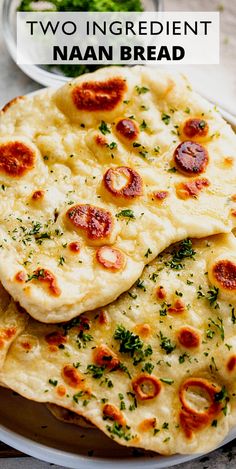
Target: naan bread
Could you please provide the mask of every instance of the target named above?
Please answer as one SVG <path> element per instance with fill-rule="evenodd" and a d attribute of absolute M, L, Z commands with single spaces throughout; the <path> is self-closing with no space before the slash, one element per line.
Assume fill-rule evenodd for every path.
<path fill-rule="evenodd" d="M 25 326 L 27 322 L 27 316 L 25 313 L 21 313 L 19 308 L 6 291 L 0 283 L 0 339 L 0 370 L 3 365 L 5 359 L 9 348 L 12 343 L 17 336 L 19 334 L 23 331 Z M 0 382 L 0 386 L 2 385 Z"/>
<path fill-rule="evenodd" d="M 47 404 L 47 408 L 52 415 L 58 420 L 64 423 L 68 423 L 73 424 L 82 428 L 90 429 L 95 428 L 89 421 L 74 412 L 71 411 L 65 408 L 59 406 L 55 404 L 49 404 L 51 403 Z"/>
<path fill-rule="evenodd" d="M 201 237 L 231 230 L 236 219 L 236 139 L 234 133 L 211 104 L 192 91 L 188 82 L 180 75 L 169 75 L 163 70 L 143 68 L 110 67 L 79 78 L 56 91 L 44 90 L 34 95 L 17 100 L 6 107 L 0 116 L 0 279 L 6 289 L 31 316 L 45 323 L 66 321 L 87 310 L 91 310 L 109 303 L 129 288 L 139 277 L 144 266 L 172 243 L 188 237 Z"/>
<path fill-rule="evenodd" d="M 195 241 L 186 240 L 170 248 L 147 267 L 138 282 L 115 302 L 104 309 L 82 315 L 65 324 L 53 325 L 44 325 L 32 319 L 11 346 L 0 375 L 0 381 L 26 398 L 41 402 L 53 403 L 77 413 L 87 419 L 120 444 L 148 449 L 164 454 L 201 452 L 211 450 L 222 441 L 236 421 L 236 241 L 233 235 L 220 235 Z"/>

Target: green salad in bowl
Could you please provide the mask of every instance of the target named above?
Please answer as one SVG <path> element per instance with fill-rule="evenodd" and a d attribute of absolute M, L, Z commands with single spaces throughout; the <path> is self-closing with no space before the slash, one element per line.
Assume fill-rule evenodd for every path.
<path fill-rule="evenodd" d="M 52 0 L 48 1 L 36 0 L 22 0 L 18 8 L 18 11 L 23 11 L 27 12 L 32 11 L 55 11 L 62 12 L 67 11 L 110 12 L 133 11 L 138 12 L 144 10 L 141 0 Z M 61 73 L 67 77 L 76 77 L 85 73 L 91 72 L 103 66 L 101 65 L 58 65 L 56 66 L 48 66 L 47 68 L 57 73 Z"/>
<path fill-rule="evenodd" d="M 131 12 L 154 11 L 158 12 L 163 10 L 163 4 L 164 0 L 3 0 L 2 13 L 2 29 L 6 44 L 10 54 L 14 61 L 17 62 L 16 25 L 16 14 L 18 11 L 23 12 L 40 12 L 47 11 L 60 12 L 71 11 L 104 12 Z M 18 63 L 18 65 L 24 73 L 39 83 L 45 86 L 51 86 L 55 87 L 60 86 L 72 78 L 96 70 L 104 65 L 89 65 L 85 64 L 81 65 L 77 64 L 71 65 L 60 64 L 56 65 L 50 65 L 26 64 Z"/>

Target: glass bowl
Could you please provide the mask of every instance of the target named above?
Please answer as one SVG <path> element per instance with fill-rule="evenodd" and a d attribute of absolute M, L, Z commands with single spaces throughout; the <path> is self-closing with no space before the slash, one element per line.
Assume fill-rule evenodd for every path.
<path fill-rule="evenodd" d="M 20 1 L 18 0 L 3 0 L 2 11 L 2 30 L 6 45 L 11 56 L 15 63 L 17 54 L 16 49 L 16 11 Z M 45 66 L 37 65 L 28 65 L 18 64 L 22 71 L 32 79 L 44 86 L 57 87 L 71 80 L 71 78 L 64 75 L 55 69 L 49 71 Z M 163 11 L 163 6 L 164 0 L 144 0 L 142 1 L 145 11 Z"/>

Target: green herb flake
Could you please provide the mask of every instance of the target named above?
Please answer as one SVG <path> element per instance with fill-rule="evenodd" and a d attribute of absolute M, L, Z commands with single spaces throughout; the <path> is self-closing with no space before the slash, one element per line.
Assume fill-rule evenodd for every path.
<path fill-rule="evenodd" d="M 139 278 L 136 283 L 136 287 L 143 290 L 145 292 L 146 292 L 146 288 L 144 284 L 144 280 L 141 281 Z"/>
<path fill-rule="evenodd" d="M 193 259 L 196 253 L 192 246 L 192 241 L 188 238 L 187 238 L 180 243 L 179 248 L 174 250 L 171 261 L 167 262 L 167 265 L 172 269 L 176 270 L 180 270 L 184 268 L 185 266 L 183 262 L 182 263 L 183 259 L 189 258 Z"/>
<path fill-rule="evenodd" d="M 60 256 L 58 263 L 59 265 L 63 266 L 65 263 L 65 258 L 62 256 Z"/>
<path fill-rule="evenodd" d="M 210 322 L 209 326 L 213 325 L 214 326 L 219 330 L 221 339 L 223 342 L 225 337 L 223 321 L 220 317 L 217 317 L 218 322 L 214 321 L 212 318 L 208 318 Z"/>
<path fill-rule="evenodd" d="M 112 149 L 117 149 L 117 143 L 113 141 L 114 142 L 110 142 L 112 143 L 106 145 L 109 149 L 114 150 Z"/>
<path fill-rule="evenodd" d="M 163 350 L 165 350 L 166 354 L 169 354 L 173 352 L 174 349 L 175 351 L 176 345 L 172 344 L 170 339 L 164 336 L 160 330 L 160 345 Z"/>
<path fill-rule="evenodd" d="M 215 287 L 210 288 L 207 293 L 206 297 L 208 300 L 211 306 L 214 305 L 214 304 L 217 300 L 219 292 L 219 288 L 218 288 L 214 286 Z"/>
<path fill-rule="evenodd" d="M 169 423 L 165 422 L 164 422 L 162 426 L 162 429 L 168 429 L 169 427 Z"/>
<path fill-rule="evenodd" d="M 171 385 L 174 383 L 174 380 L 169 378 L 160 378 L 160 381 L 166 384 Z"/>
<path fill-rule="evenodd" d="M 131 440 L 132 438 L 132 436 L 130 432 L 129 431 L 129 427 L 124 427 L 120 425 L 116 422 L 114 422 L 112 426 L 107 425 L 106 427 L 107 429 L 111 434 L 116 436 L 127 441 Z"/>
<path fill-rule="evenodd" d="M 145 120 L 144 119 L 140 125 L 140 129 L 141 131 L 147 129 L 148 126 Z"/>
<path fill-rule="evenodd" d="M 105 370 L 105 366 L 98 366 L 93 364 L 89 364 L 87 367 L 87 372 L 91 374 L 93 378 L 98 379 L 100 379 L 103 375 Z"/>
<path fill-rule="evenodd" d="M 149 90 L 147 87 L 143 86 L 141 87 L 137 85 L 136 87 L 135 85 L 135 89 L 138 94 L 138 95 L 145 94 L 150 91 Z"/>
<path fill-rule="evenodd" d="M 231 320 L 233 324 L 236 324 L 236 322 L 235 309 L 236 308 L 232 307 L 231 312 Z"/>
<path fill-rule="evenodd" d="M 168 125 L 170 122 L 171 116 L 165 113 L 162 113 L 161 120 L 162 118 L 162 121 L 166 124 L 164 125 Z"/>
<path fill-rule="evenodd" d="M 151 374 L 154 368 L 154 365 L 150 362 L 146 362 L 144 365 L 144 367 L 142 369 L 143 372 L 148 372 L 146 373 Z"/>
<path fill-rule="evenodd" d="M 122 353 L 128 353 L 133 357 L 135 352 L 142 349 L 144 344 L 143 343 L 139 336 L 128 330 L 123 326 L 122 325 L 118 325 L 115 331 L 114 335 L 114 339 L 119 341 L 120 342 L 120 346 L 119 351 Z"/>
<path fill-rule="evenodd" d="M 124 218 L 135 219 L 135 216 L 133 210 L 129 209 L 126 209 L 122 210 L 116 214 L 116 217 L 119 218 Z"/>
<path fill-rule="evenodd" d="M 84 393 L 83 391 L 79 391 L 79 392 L 73 395 L 73 401 L 76 403 L 78 403 L 80 397 L 81 398 L 84 394 Z"/>
<path fill-rule="evenodd" d="M 109 133 L 111 133 L 111 132 L 108 127 L 108 126 L 105 121 L 102 120 L 100 125 L 99 128 L 99 129 L 103 135 L 105 135 Z"/>
<path fill-rule="evenodd" d="M 150 248 L 148 248 L 144 256 L 144 257 L 148 258 L 149 256 L 150 254 L 151 256 L 152 252 Z"/>
<path fill-rule="evenodd" d="M 55 387 L 57 386 L 58 382 L 57 380 L 50 379 L 48 380 L 49 384 L 50 384 Z"/>

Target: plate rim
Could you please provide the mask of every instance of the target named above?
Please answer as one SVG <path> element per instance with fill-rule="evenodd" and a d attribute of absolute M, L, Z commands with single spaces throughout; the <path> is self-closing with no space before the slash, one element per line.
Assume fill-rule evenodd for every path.
<path fill-rule="evenodd" d="M 47 445 L 37 442 L 14 431 L 6 428 L 4 425 L 0 424 L 0 438 L 2 442 L 25 454 L 49 463 L 59 464 L 63 467 L 74 469 L 94 469 L 94 467 L 101 469 L 112 466 L 116 469 L 121 469 L 124 463 L 128 464 L 130 468 L 136 468 L 142 465 L 142 467 L 147 468 L 155 467 L 155 469 L 160 469 L 169 468 L 181 463 L 202 457 L 205 453 L 188 454 L 184 455 L 179 454 L 170 456 L 158 455 L 158 456 L 164 459 L 156 460 L 154 457 L 145 461 L 146 458 L 133 458 L 133 460 L 124 458 L 119 461 L 115 461 L 110 458 L 101 458 L 79 455 L 72 452 L 68 452 L 47 446 Z"/>
<path fill-rule="evenodd" d="M 141 467 L 145 469 L 149 468 L 150 469 L 162 469 L 174 467 L 175 465 L 199 459 L 204 456 L 208 455 L 219 449 L 236 438 L 236 426 L 232 428 L 227 437 L 215 448 L 208 452 L 203 453 L 183 454 L 177 454 L 169 456 L 157 455 L 162 458 L 155 461 L 155 457 L 145 460 L 145 457 L 135 458 L 134 456 L 133 460 L 124 458 L 120 461 L 115 461 L 111 458 L 99 458 L 92 456 L 84 456 L 50 447 L 42 443 L 39 443 L 29 438 L 19 434 L 12 430 L 8 429 L 1 424 L 0 425 L 0 440 L 15 449 L 44 462 L 56 464 L 69 469 L 94 469 L 95 467 L 98 469 L 103 469 L 112 466 L 116 469 L 123 469 L 123 465 L 126 463 L 129 468 L 135 469 Z"/>

